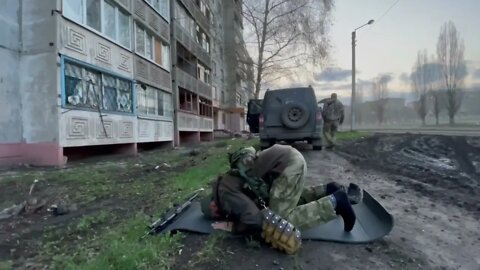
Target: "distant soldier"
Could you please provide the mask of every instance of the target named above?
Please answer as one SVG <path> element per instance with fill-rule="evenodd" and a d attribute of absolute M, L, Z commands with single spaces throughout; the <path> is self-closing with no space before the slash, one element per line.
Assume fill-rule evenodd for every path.
<path fill-rule="evenodd" d="M 301 153 L 291 146 L 277 144 L 265 150 L 257 153 L 253 147 L 241 148 L 229 156 L 231 169 L 215 181 L 212 186 L 212 194 L 202 200 L 202 212 L 206 217 L 223 220 L 227 219 L 231 222 L 218 222 L 211 225 L 216 229 L 245 234 L 261 235 L 265 241 L 273 246 L 290 254 L 295 253 L 300 247 L 301 241 L 300 230 L 304 230 L 329 221 L 341 215 L 344 221 L 344 230 L 349 232 L 353 228 L 356 218 L 351 205 L 357 203 L 361 200 L 361 192 L 359 186 L 352 184 L 346 188 L 334 182 L 313 187 L 306 187 L 304 178 L 307 169 L 305 160 Z"/>
<path fill-rule="evenodd" d="M 326 148 L 333 148 L 336 144 L 336 139 L 335 135 L 338 130 L 339 125 L 343 124 L 344 118 L 344 107 L 342 103 L 337 99 L 337 93 L 332 93 L 331 98 L 323 99 L 317 103 L 324 103 L 322 114 L 324 121 L 323 133 L 327 143 Z"/>

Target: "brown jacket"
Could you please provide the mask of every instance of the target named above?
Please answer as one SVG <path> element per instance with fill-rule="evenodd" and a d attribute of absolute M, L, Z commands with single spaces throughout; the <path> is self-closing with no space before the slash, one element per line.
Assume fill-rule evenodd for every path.
<path fill-rule="evenodd" d="M 255 196 L 243 188 L 244 180 L 240 177 L 227 174 L 221 177 L 214 183 L 213 188 L 214 199 L 224 215 L 230 220 L 234 222 L 234 233 L 257 233 L 261 232 L 262 216 L 259 208 L 254 201 Z M 292 148 L 291 146 L 277 145 L 277 144 L 259 153 L 257 158 L 254 163 L 253 170 L 256 176 L 262 178 L 270 187 L 274 179 L 280 175 L 287 166 L 290 159 L 290 155 Z"/>

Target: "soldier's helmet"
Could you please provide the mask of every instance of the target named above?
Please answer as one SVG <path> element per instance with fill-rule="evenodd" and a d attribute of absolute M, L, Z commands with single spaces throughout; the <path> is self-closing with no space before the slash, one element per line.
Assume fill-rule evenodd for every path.
<path fill-rule="evenodd" d="M 235 168 L 237 166 L 238 162 L 247 158 L 255 158 L 256 154 L 256 151 L 254 147 L 243 147 L 230 154 L 229 155 L 229 160 L 230 166 L 231 168 Z"/>

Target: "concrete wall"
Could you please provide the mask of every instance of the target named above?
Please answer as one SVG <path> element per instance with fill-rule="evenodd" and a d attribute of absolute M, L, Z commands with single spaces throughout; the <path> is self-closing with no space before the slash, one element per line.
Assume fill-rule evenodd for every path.
<path fill-rule="evenodd" d="M 56 0 L 44 0 L 40 6 L 36 0 L 22 0 L 21 52 L 19 70 L 19 87 L 21 95 L 23 126 L 23 138 L 26 143 L 58 142 L 58 112 L 57 97 L 59 81 L 57 81 L 56 27 L 55 20 L 56 15 L 52 16 L 51 11 L 57 9 L 57 4 Z"/>
<path fill-rule="evenodd" d="M 22 135 L 20 94 L 18 90 L 18 69 L 19 53 L 18 55 L 19 43 L 19 18 L 20 6 L 18 0 L 6 0 L 2 2 L 2 8 L 0 8 L 0 73 L 0 144 L 5 143 L 20 143 Z M 2 154 L 0 151 L 0 159 Z"/>

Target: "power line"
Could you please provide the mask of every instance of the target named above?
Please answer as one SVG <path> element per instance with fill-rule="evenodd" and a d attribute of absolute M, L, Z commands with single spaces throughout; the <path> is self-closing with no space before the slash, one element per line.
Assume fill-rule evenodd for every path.
<path fill-rule="evenodd" d="M 381 16 L 375 21 L 377 22 L 379 21 L 389 13 L 389 11 L 401 0 L 399 0 L 395 1 Z"/>

